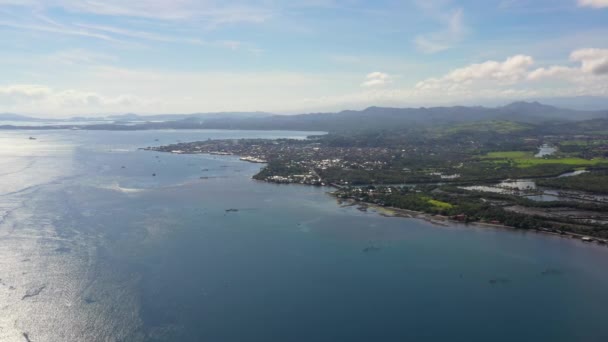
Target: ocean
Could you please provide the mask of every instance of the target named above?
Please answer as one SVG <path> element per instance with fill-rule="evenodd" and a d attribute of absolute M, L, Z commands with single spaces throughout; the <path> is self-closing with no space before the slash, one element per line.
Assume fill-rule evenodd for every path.
<path fill-rule="evenodd" d="M 332 188 L 270 184 L 250 179 L 262 165 L 244 162 L 233 156 L 163 154 L 139 149 L 181 141 L 214 139 L 304 137 L 311 132 L 254 131 L 122 131 L 0 131 L 0 341 L 236 341 L 304 341 L 608 341 L 608 284 L 608 248 L 570 239 L 531 232 L 460 225 L 438 226 L 416 219 L 385 217 L 376 212 L 341 205 L 327 194 Z"/>

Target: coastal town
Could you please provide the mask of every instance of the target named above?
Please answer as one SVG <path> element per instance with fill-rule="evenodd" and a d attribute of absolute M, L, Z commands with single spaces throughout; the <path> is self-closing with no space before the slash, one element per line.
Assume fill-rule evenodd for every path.
<path fill-rule="evenodd" d="M 254 176 L 255 179 L 278 183 L 294 183 L 324 186 L 333 184 L 340 186 L 349 185 L 348 180 L 325 177 L 333 170 L 346 169 L 351 170 L 376 171 L 387 167 L 391 160 L 395 158 L 395 151 L 387 148 L 364 148 L 330 147 L 324 146 L 314 139 L 305 140 L 283 139 L 276 140 L 256 139 L 243 139 L 239 140 L 217 140 L 198 142 L 182 143 L 166 146 L 147 148 L 150 150 L 180 154 L 189 154 L 204 153 L 214 155 L 236 155 L 243 161 L 268 164 L 258 175 Z"/>
<path fill-rule="evenodd" d="M 439 134 L 383 135 L 381 140 L 365 134 L 345 136 L 335 135 L 311 136 L 306 139 L 237 139 L 200 141 L 145 148 L 147 150 L 180 154 L 204 154 L 237 156 L 243 161 L 263 164 L 259 172 L 252 177 L 257 180 L 283 184 L 298 184 L 334 187 L 332 193 L 336 198 L 363 204 L 418 212 L 459 222 L 491 224 L 553 233 L 581 238 L 603 244 L 608 237 L 608 196 L 603 185 L 608 179 L 608 162 L 604 149 L 605 136 L 584 136 L 575 131 L 557 135 L 515 131 L 495 135 L 490 139 L 482 131 L 471 131 L 466 134 Z"/>

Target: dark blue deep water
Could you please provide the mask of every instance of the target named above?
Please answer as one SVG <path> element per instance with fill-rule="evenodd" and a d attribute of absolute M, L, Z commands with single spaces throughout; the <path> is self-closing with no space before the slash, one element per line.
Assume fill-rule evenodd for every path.
<path fill-rule="evenodd" d="M 263 137 L 305 137 L 303 132 L 176 131 L 110 132 L 53 131 L 47 132 L 0 132 L 0 341 L 25 341 L 24 332 L 31 341 L 206 341 L 218 342 L 413 341 L 608 341 L 608 248 L 563 238 L 525 232 L 461 226 L 438 227 L 420 220 L 387 217 L 340 205 L 326 193 L 328 188 L 268 184 L 250 180 L 261 165 L 242 162 L 234 157 L 164 154 L 137 150 L 146 146 L 214 138 Z M 379 248 L 372 252 L 362 252 L 370 245 Z"/>

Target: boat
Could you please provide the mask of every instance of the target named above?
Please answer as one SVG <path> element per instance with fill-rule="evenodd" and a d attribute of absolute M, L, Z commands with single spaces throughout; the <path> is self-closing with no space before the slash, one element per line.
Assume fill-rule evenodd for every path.
<path fill-rule="evenodd" d="M 361 251 L 364 253 L 375 252 L 380 251 L 381 248 L 379 247 L 374 246 L 370 246 L 365 248 Z"/>

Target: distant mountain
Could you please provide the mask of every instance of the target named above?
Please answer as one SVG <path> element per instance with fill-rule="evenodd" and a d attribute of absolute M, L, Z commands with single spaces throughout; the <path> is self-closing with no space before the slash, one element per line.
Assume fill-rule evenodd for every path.
<path fill-rule="evenodd" d="M 561 108 L 564 108 L 580 110 L 592 110 L 590 111 L 608 109 L 608 97 L 588 96 L 575 96 L 573 97 L 564 97 L 546 98 L 542 98 L 532 99 L 541 103 L 554 106 Z"/>
<path fill-rule="evenodd" d="M 107 119 L 115 121 L 124 121 L 128 122 L 139 121 L 168 121 L 189 120 L 202 121 L 210 119 L 214 119 L 229 118 L 233 119 L 248 118 L 256 118 L 272 116 L 274 114 L 262 112 L 214 112 L 212 113 L 175 114 L 166 114 L 142 115 L 130 113 L 119 115 L 111 115 L 106 117 Z"/>
<path fill-rule="evenodd" d="M 236 112 L 152 115 L 125 114 L 105 117 L 106 123 L 92 123 L 88 125 L 65 125 L 66 128 L 77 128 L 95 130 L 135 130 L 158 129 L 218 129 L 273 130 L 336 131 L 351 131 L 401 129 L 424 126 L 452 124 L 491 120 L 503 120 L 532 124 L 581 121 L 595 119 L 608 119 L 608 110 L 594 111 L 586 111 L 560 108 L 535 102 L 515 102 L 504 106 L 491 108 L 478 106 L 470 107 L 463 106 L 420 108 L 402 108 L 370 107 L 360 111 L 348 110 L 335 113 L 317 113 L 293 115 L 277 115 L 261 112 Z M 20 129 L 19 127 L 5 126 L 4 129 Z M 26 120 L 23 116 L 6 116 Z M 29 125 L 28 129 L 36 129 Z M 37 129 L 46 129 L 42 126 Z"/>
<path fill-rule="evenodd" d="M 121 121 L 140 121 L 144 120 L 143 117 L 137 114 L 132 113 L 128 113 L 126 114 L 114 115 L 106 116 L 105 118 L 110 120 Z"/>
<path fill-rule="evenodd" d="M 17 114 L 11 113 L 0 113 L 0 121 L 42 121 L 43 119 L 36 118 Z"/>
<path fill-rule="evenodd" d="M 205 128 L 246 129 L 318 130 L 323 131 L 387 129 L 409 127 L 419 125 L 429 125 L 468 122 L 487 120 L 507 120 L 528 123 L 539 123 L 547 121 L 575 121 L 599 118 L 608 118 L 608 111 L 583 111 L 559 108 L 542 104 L 537 102 L 515 102 L 506 106 L 494 108 L 456 106 L 452 107 L 410 108 L 396 108 L 372 107 L 359 111 L 348 110 L 337 113 L 320 113 L 293 115 L 280 115 L 258 118 L 220 118 L 207 120 L 204 124 Z"/>
<path fill-rule="evenodd" d="M 550 120 L 557 120 L 576 121 L 593 119 L 598 118 L 606 118 L 608 111 L 593 111 L 577 110 L 560 108 L 535 102 L 515 102 L 497 109 L 502 112 L 501 118 L 514 121 L 529 122 L 534 122 Z"/>

